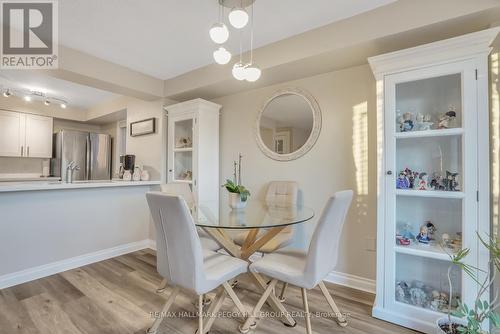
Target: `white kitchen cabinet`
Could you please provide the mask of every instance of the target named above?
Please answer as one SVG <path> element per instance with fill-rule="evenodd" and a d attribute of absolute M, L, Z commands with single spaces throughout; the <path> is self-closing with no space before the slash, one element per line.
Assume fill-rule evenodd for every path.
<path fill-rule="evenodd" d="M 168 182 L 182 182 L 190 184 L 194 194 L 196 202 L 209 206 L 214 212 L 218 212 L 218 195 L 220 190 L 219 173 L 219 114 L 221 106 L 202 99 L 197 99 L 165 107 L 168 112 Z"/>
<path fill-rule="evenodd" d="M 53 123 L 53 118 L 43 116 L 7 111 L 0 110 L 0 156 L 9 157 L 22 157 L 45 158 L 52 158 L 52 153 Z"/>
<path fill-rule="evenodd" d="M 435 293 L 450 295 L 447 272 L 451 264 L 449 255 L 461 248 L 469 248 L 470 252 L 466 259 L 467 263 L 484 271 L 487 267 L 489 254 L 481 247 L 476 232 L 484 236 L 489 233 L 490 218 L 489 213 L 489 141 L 488 94 L 488 57 L 491 50 L 490 45 L 500 30 L 495 28 L 368 59 L 377 80 L 378 154 L 378 176 L 377 279 L 377 293 L 373 316 L 378 318 L 427 333 L 436 333 L 436 320 L 445 316 L 446 306 Z M 453 297 L 472 306 L 479 287 L 471 278 L 453 266 L 451 272 Z M 430 239 L 414 238 L 428 222 L 438 228 Z M 458 185 L 439 179 L 449 173 L 457 173 Z M 457 240 L 449 248 L 442 246 L 443 235 Z M 444 119 L 445 114 L 456 116 Z"/>

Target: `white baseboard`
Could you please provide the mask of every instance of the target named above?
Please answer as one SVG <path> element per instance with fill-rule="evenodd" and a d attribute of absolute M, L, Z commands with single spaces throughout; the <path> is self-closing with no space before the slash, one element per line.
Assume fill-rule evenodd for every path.
<path fill-rule="evenodd" d="M 350 288 L 367 292 L 372 294 L 376 294 L 376 285 L 375 280 L 369 279 L 362 277 L 350 274 L 339 272 L 333 271 L 327 276 L 326 281 L 339 285 L 345 286 Z"/>
<path fill-rule="evenodd" d="M 126 244 L 98 251 L 71 258 L 39 266 L 0 276 L 0 289 L 2 289 L 52 275 L 69 270 L 108 259 L 150 247 L 152 241 L 147 239 L 140 241 Z"/>
<path fill-rule="evenodd" d="M 376 292 L 376 287 L 375 280 L 373 280 L 358 276 L 339 272 L 333 271 L 328 276 L 325 281 L 339 285 L 345 286 L 354 289 L 359 290 L 373 294 L 377 293 Z M 156 250 L 156 240 L 149 240 L 149 248 Z"/>

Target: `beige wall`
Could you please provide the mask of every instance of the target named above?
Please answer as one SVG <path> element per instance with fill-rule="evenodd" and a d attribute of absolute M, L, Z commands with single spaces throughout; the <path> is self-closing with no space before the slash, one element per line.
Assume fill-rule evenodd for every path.
<path fill-rule="evenodd" d="M 359 276 L 370 279 L 375 279 L 376 262 L 373 246 L 376 235 L 376 140 L 375 81 L 368 65 L 361 66 L 324 74 L 219 98 L 213 101 L 223 106 L 221 118 L 221 180 L 232 175 L 232 161 L 237 158 L 238 152 L 243 153 L 243 182 L 252 192 L 254 198 L 263 198 L 267 182 L 271 180 L 295 180 L 299 182 L 304 204 L 315 209 L 317 219 L 328 197 L 338 190 L 353 189 L 356 193 L 347 222 L 343 231 L 339 262 L 336 271 Z M 308 91 L 317 99 L 322 111 L 323 123 L 320 136 L 316 144 L 309 153 L 295 161 L 287 162 L 277 162 L 266 157 L 258 148 L 254 136 L 254 124 L 259 109 L 266 99 L 276 91 L 288 87 L 298 87 Z M 313 229 L 313 224 L 307 224 L 306 231 L 299 231 L 300 236 L 296 241 L 296 246 L 305 246 Z M 221 205 L 225 205 L 227 198 L 225 194 L 221 199 Z"/>

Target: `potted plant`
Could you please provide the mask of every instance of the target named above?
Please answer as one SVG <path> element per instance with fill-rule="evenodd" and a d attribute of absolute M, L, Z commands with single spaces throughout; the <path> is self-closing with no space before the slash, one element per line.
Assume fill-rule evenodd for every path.
<path fill-rule="evenodd" d="M 240 153 L 238 162 L 234 161 L 234 167 L 233 180 L 227 179 L 225 184 L 221 185 L 228 190 L 229 194 L 229 206 L 234 209 L 241 209 L 245 207 L 247 203 L 248 198 L 251 194 L 241 183 L 241 176 L 242 156 Z"/>
<path fill-rule="evenodd" d="M 500 314 L 495 312 L 500 305 L 498 301 L 498 291 L 490 302 L 488 294 L 494 283 L 496 275 L 500 270 L 500 239 L 496 237 L 489 237 L 487 241 L 483 239 L 478 235 L 480 242 L 490 253 L 489 269 L 485 271 L 465 263 L 464 260 L 471 250 L 464 249 L 450 256 L 452 263 L 448 269 L 448 279 L 450 290 L 447 317 L 442 318 L 437 320 L 437 334 L 486 334 L 483 328 L 484 321 L 490 321 L 492 328 L 500 328 Z M 451 269 L 453 266 L 457 266 L 461 269 L 478 284 L 479 290 L 475 299 L 474 305 L 468 305 L 458 301 L 458 307 L 452 311 L 451 302 L 452 298 Z M 477 279 L 476 271 L 484 274 L 484 279 Z"/>

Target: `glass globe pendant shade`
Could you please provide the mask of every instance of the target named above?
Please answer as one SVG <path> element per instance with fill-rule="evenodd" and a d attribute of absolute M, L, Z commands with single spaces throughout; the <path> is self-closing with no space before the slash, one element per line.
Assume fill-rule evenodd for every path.
<path fill-rule="evenodd" d="M 260 77 L 261 75 L 261 71 L 258 67 L 251 65 L 248 67 L 246 67 L 245 72 L 245 79 L 249 82 L 253 82 L 257 81 Z"/>
<path fill-rule="evenodd" d="M 232 57 L 230 52 L 229 52 L 223 47 L 221 47 L 219 48 L 213 52 L 213 56 L 216 63 L 222 65 L 224 65 L 230 62 L 231 58 Z"/>
<path fill-rule="evenodd" d="M 234 65 L 232 71 L 233 77 L 238 80 L 241 81 L 246 79 L 246 66 L 239 62 Z"/>
<path fill-rule="evenodd" d="M 249 16 L 247 12 L 244 9 L 240 8 L 233 8 L 229 14 L 228 16 L 230 24 L 235 28 L 240 29 L 246 26 L 249 20 Z"/>
<path fill-rule="evenodd" d="M 228 40 L 229 36 L 229 31 L 227 27 L 224 23 L 216 23 L 210 28 L 209 32 L 210 38 L 211 36 L 212 41 L 218 44 L 222 44 L 226 42 Z"/>

